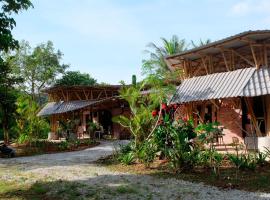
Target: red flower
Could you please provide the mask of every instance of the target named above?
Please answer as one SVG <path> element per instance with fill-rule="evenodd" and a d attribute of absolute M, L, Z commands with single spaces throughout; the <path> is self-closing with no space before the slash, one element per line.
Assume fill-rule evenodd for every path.
<path fill-rule="evenodd" d="M 154 117 L 157 116 L 158 113 L 157 110 L 153 110 L 152 113 L 153 118 Z"/>
<path fill-rule="evenodd" d="M 179 105 L 175 104 L 173 105 L 174 109 L 177 109 L 179 107 L 177 106 Z"/>
<path fill-rule="evenodd" d="M 162 109 L 165 110 L 167 109 L 167 106 L 164 102 L 162 105 Z"/>
<path fill-rule="evenodd" d="M 185 118 L 184 116 L 183 121 L 186 122 L 188 121 L 186 116 Z"/>

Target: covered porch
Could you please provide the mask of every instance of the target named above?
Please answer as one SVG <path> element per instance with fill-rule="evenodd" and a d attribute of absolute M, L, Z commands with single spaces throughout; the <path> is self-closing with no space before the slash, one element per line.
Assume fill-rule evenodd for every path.
<path fill-rule="evenodd" d="M 122 114 L 127 114 L 128 116 L 129 111 L 127 103 L 115 96 L 115 97 L 106 98 L 101 100 L 81 100 L 53 102 L 49 102 L 38 114 L 38 116 L 46 117 L 47 116 L 50 120 L 51 130 L 48 134 L 48 140 L 57 140 L 66 139 L 72 137 L 77 139 L 84 138 L 89 138 L 100 139 L 106 137 L 110 138 L 125 139 L 129 137 L 129 133 L 125 130 L 124 130 L 112 121 L 112 117 Z"/>
<path fill-rule="evenodd" d="M 217 73 L 185 79 L 179 87 L 169 103 L 174 104 L 181 104 L 180 108 L 177 113 L 178 116 L 192 117 L 196 125 L 203 122 L 219 122 L 223 129 L 223 133 L 222 142 L 226 144 L 230 144 L 236 140 L 245 143 L 248 149 L 258 149 L 270 146 L 270 69 L 266 67 L 258 69 L 251 67 L 228 72 Z"/>

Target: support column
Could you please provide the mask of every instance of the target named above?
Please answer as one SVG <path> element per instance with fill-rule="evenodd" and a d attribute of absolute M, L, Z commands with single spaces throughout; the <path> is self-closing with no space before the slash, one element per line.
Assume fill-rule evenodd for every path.
<path fill-rule="evenodd" d="M 57 117 L 56 115 L 52 115 L 50 118 L 51 132 L 48 133 L 48 139 L 51 140 L 55 140 L 59 139 L 59 137 L 57 133 L 57 125 L 58 127 L 57 122 Z"/>
<path fill-rule="evenodd" d="M 269 136 L 270 136 L 270 95 L 266 95 L 268 96 L 265 96 L 265 106 L 266 116 L 265 114 L 266 118 L 265 120 L 266 124 L 266 135 Z"/>

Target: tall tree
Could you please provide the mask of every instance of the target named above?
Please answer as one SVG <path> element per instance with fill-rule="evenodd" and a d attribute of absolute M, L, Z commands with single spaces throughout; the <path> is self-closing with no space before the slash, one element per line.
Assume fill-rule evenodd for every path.
<path fill-rule="evenodd" d="M 67 86 L 80 85 L 86 85 L 90 86 L 95 85 L 97 84 L 97 80 L 91 77 L 89 74 L 85 73 L 81 73 L 78 71 L 68 71 L 63 75 L 64 76 L 56 81 L 56 85 L 63 85 Z"/>
<path fill-rule="evenodd" d="M 2 125 L 3 134 L 5 142 L 8 143 L 9 141 L 9 127 L 15 116 L 16 106 L 15 104 L 17 96 L 14 87 L 16 84 L 22 81 L 21 79 L 14 76 L 11 72 L 12 70 L 8 64 L 9 63 L 3 62 L 5 61 L 0 61 L 0 111 L 1 115 L 0 122 Z"/>
<path fill-rule="evenodd" d="M 1 115 L 0 121 L 4 135 L 4 139 L 7 144 L 9 141 L 9 125 L 10 120 L 14 117 L 13 115 L 16 108 L 15 102 L 16 98 L 14 90 L 14 85 L 20 80 L 13 76 L 11 68 L 9 64 L 3 60 L 2 56 L 3 52 L 6 52 L 10 50 L 13 50 L 18 47 L 18 41 L 13 38 L 11 31 L 16 25 L 14 18 L 14 14 L 18 14 L 18 12 L 22 10 L 26 10 L 32 6 L 30 0 L 1 0 L 0 7 L 0 67 L 0 117 Z"/>
<path fill-rule="evenodd" d="M 24 81 L 21 87 L 24 91 L 31 95 L 34 100 L 37 95 L 39 96 L 42 89 L 51 85 L 55 82 L 56 78 L 59 74 L 63 73 L 68 66 L 65 64 L 61 64 L 61 60 L 63 55 L 60 50 L 55 50 L 52 42 L 48 41 L 47 43 L 38 45 L 34 48 L 31 47 L 27 41 L 21 41 L 19 49 L 15 51 L 14 56 L 11 57 L 10 62 L 12 64 L 13 68 L 16 73 L 21 74 L 24 79 Z"/>
<path fill-rule="evenodd" d="M 174 34 L 170 40 L 164 39 L 166 38 L 161 38 L 162 44 L 162 46 L 158 46 L 154 43 L 150 43 L 146 46 L 150 49 L 145 51 L 149 56 L 149 58 L 144 60 L 143 61 L 143 69 L 142 69 L 144 74 L 154 74 L 160 77 L 160 78 L 164 78 L 171 72 L 168 66 L 165 61 L 165 57 L 171 55 L 184 51 L 187 49 L 187 45 L 185 40 L 183 39 L 181 40 L 175 35 Z"/>

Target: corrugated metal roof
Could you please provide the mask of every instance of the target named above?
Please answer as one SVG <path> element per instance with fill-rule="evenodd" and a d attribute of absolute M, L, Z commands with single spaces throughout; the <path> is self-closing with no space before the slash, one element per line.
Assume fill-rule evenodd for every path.
<path fill-rule="evenodd" d="M 167 56 L 166 59 L 170 59 L 176 57 L 186 55 L 192 53 L 196 53 L 196 52 L 210 48 L 217 48 L 215 47 L 226 42 L 230 42 L 235 40 L 238 38 L 250 36 L 251 37 L 250 39 L 256 40 L 260 40 L 265 38 L 269 38 L 270 30 L 250 30 L 231 36 L 227 37 L 223 39 L 219 40 L 197 47 L 172 55 Z"/>
<path fill-rule="evenodd" d="M 47 104 L 45 106 L 37 115 L 38 116 L 45 116 L 55 114 L 59 114 L 68 112 L 80 109 L 86 107 L 90 105 L 92 105 L 98 102 L 98 101 L 79 100 L 78 100 L 77 101 L 61 102 L 50 102 Z"/>
<path fill-rule="evenodd" d="M 270 94 L 270 68 L 261 68 L 257 70 L 256 70 L 253 75 L 248 82 L 243 91 L 243 96 L 259 96 L 263 95 Z"/>
<path fill-rule="evenodd" d="M 231 97 L 246 96 L 258 96 L 266 94 L 270 94 L 270 72 L 269 68 L 262 68 L 258 70 L 255 68 L 246 68 L 240 69 L 234 71 L 219 73 L 196 77 L 189 79 L 184 80 L 182 84 L 178 87 L 176 92 L 169 103 L 182 103 L 196 101 L 200 101 L 212 99 L 218 99 Z"/>
<path fill-rule="evenodd" d="M 48 103 L 41 109 L 37 115 L 38 116 L 44 116 L 53 114 L 57 109 L 63 102 L 50 102 Z"/>
<path fill-rule="evenodd" d="M 111 97 L 99 100 L 80 100 L 64 102 L 63 101 L 59 102 L 50 102 L 45 105 L 40 111 L 37 115 L 38 116 L 46 116 L 54 114 L 59 114 L 68 112 L 81 109 L 85 107 L 99 104 L 116 99 L 118 99 L 121 97 L 117 96 L 113 96 L 115 97 Z"/>

